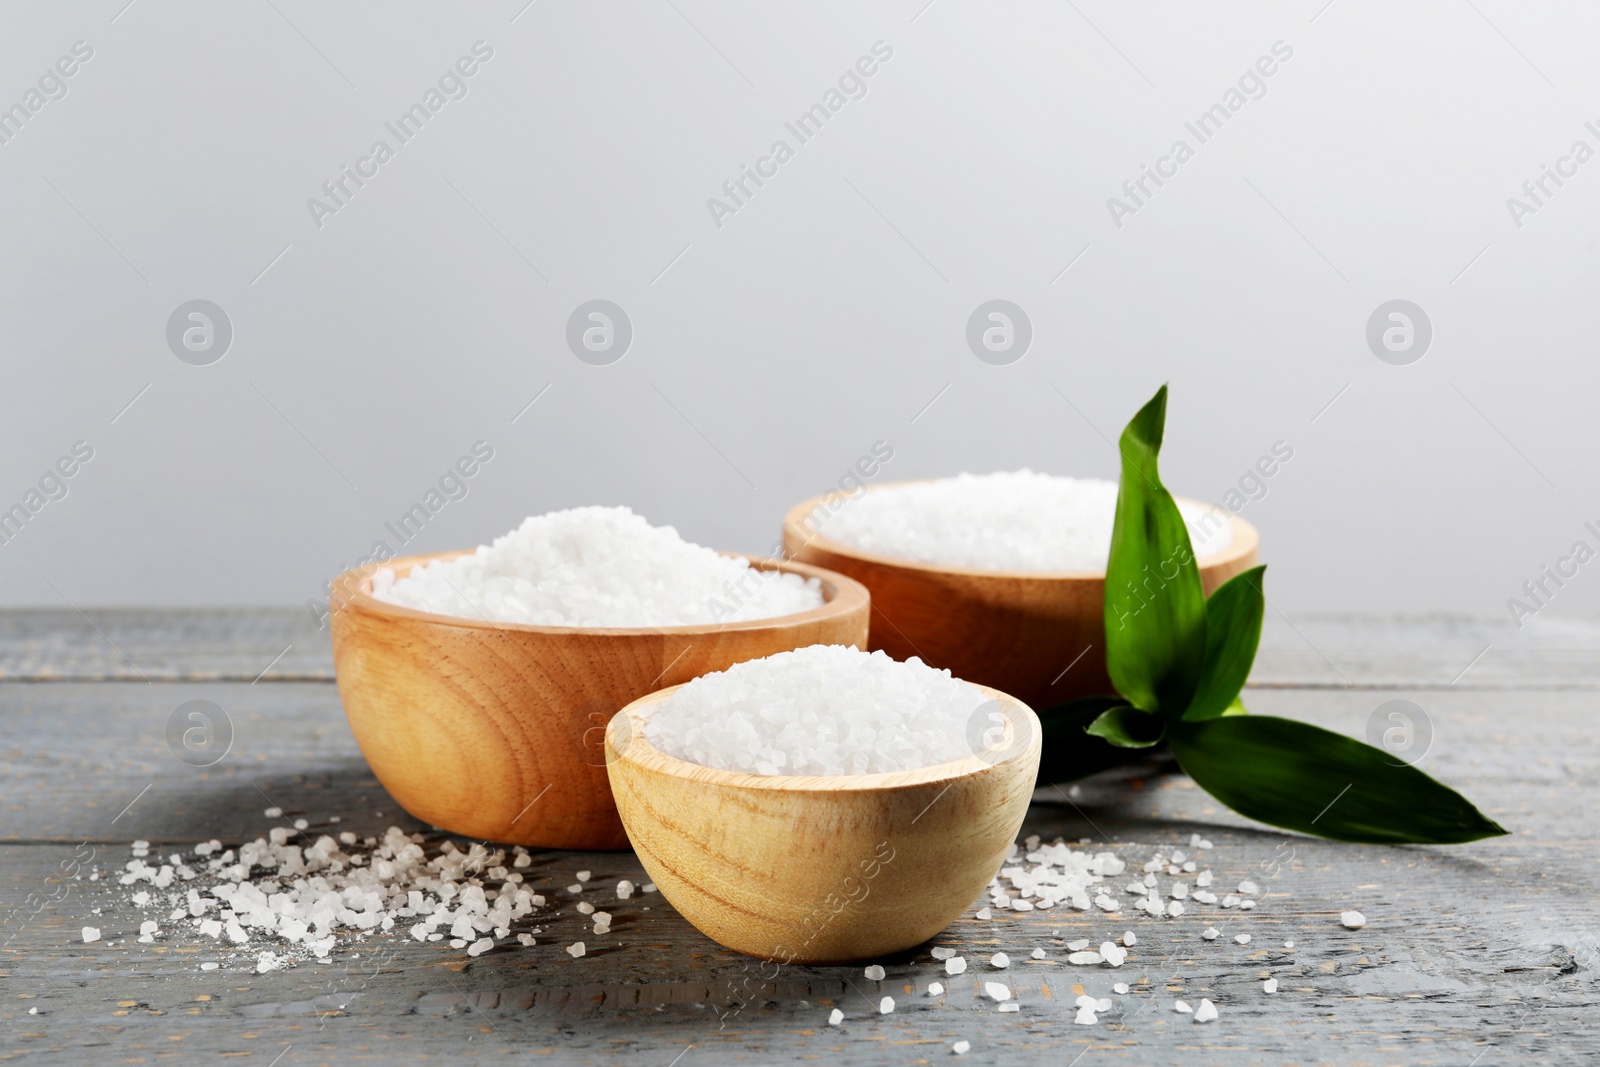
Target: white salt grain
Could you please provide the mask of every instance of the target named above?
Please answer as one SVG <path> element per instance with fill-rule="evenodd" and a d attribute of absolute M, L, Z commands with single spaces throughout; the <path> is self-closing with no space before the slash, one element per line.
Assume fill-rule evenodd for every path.
<path fill-rule="evenodd" d="M 963 973 L 967 970 L 967 965 L 964 957 L 956 956 L 945 960 L 945 967 L 947 975 L 958 975 Z"/>
<path fill-rule="evenodd" d="M 1358 929 L 1363 927 L 1366 922 L 1365 916 L 1360 911 L 1347 911 L 1340 914 L 1340 921 L 1345 927 L 1351 929 Z"/>
<path fill-rule="evenodd" d="M 1268 978 L 1263 983 L 1263 992 L 1267 994 L 1272 994 L 1276 992 L 1278 988 L 1278 980 L 1274 978 Z"/>
<path fill-rule="evenodd" d="M 1201 936 L 1208 941 L 1215 940 L 1220 936 L 1220 931 L 1213 927 L 1208 927 L 1203 931 Z"/>
<path fill-rule="evenodd" d="M 1247 933 L 1236 935 L 1234 939 L 1239 945 L 1245 945 L 1249 943 L 1251 939 L 1251 935 Z"/>
<path fill-rule="evenodd" d="M 884 996 L 879 1003 L 879 1010 L 880 1014 L 889 1014 L 893 1012 L 895 1007 L 895 1002 L 892 997 Z"/>
<path fill-rule="evenodd" d="M 976 912 L 976 918 L 983 920 L 988 920 L 992 919 L 992 912 L 989 907 L 985 907 Z"/>
<path fill-rule="evenodd" d="M 1204 1023 L 1216 1020 L 1218 1013 L 1216 1007 L 1210 1000 L 1203 998 L 1194 1013 L 1194 1023 Z"/>
<path fill-rule="evenodd" d="M 1294 940 L 1284 941 L 1283 947 L 1288 950 L 1292 950 L 1295 946 Z"/>
<path fill-rule="evenodd" d="M 954 948 L 943 946 L 936 946 L 931 949 L 931 954 L 934 959 L 942 960 L 951 958 L 957 954 Z"/>
<path fill-rule="evenodd" d="M 1246 880 L 1239 883 L 1237 888 L 1239 894 L 1246 896 L 1256 895 L 1259 891 L 1259 888 L 1256 883 Z"/>
<path fill-rule="evenodd" d="M 842 1011 L 836 1008 L 832 1010 L 829 1016 L 828 1023 L 831 1026 L 837 1026 L 842 1023 L 844 1016 Z"/>
<path fill-rule="evenodd" d="M 995 1001 L 1005 1001 L 1012 997 L 1011 989 L 1002 983 L 990 981 L 984 983 L 984 993 Z"/>
<path fill-rule="evenodd" d="M 1079 951 L 1087 949 L 1091 942 L 1087 939 L 1078 939 L 1068 942 L 1067 947 L 1070 951 Z"/>
<path fill-rule="evenodd" d="M 592 872 L 585 870 L 583 871 L 577 871 L 575 877 L 581 883 L 587 883 L 592 878 Z"/>
<path fill-rule="evenodd" d="M 1004 952 L 992 955 L 989 962 L 993 967 L 1001 969 L 1009 967 L 1010 959 Z"/>
<path fill-rule="evenodd" d="M 488 937 L 483 937 L 474 942 L 468 949 L 468 955 L 473 957 L 480 956 L 494 947 L 495 943 L 493 939 Z"/>
<path fill-rule="evenodd" d="M 1044 949 L 1040 948 L 1035 948 L 1030 955 L 1032 959 L 1040 960 L 1045 959 L 1047 955 Z"/>
<path fill-rule="evenodd" d="M 856 775 L 912 770 L 972 756 L 974 743 L 968 739 L 975 713 L 989 700 L 982 691 L 914 658 L 899 663 L 880 651 L 871 654 L 845 646 L 815 645 L 750 661 L 692 680 L 655 708 L 642 731 L 655 748 L 677 758 L 717 769 L 766 775 Z"/>
<path fill-rule="evenodd" d="M 417 566 L 403 579 L 386 567 L 374 574 L 372 594 L 380 600 L 428 612 L 501 622 L 570 627 L 632 627 L 703 625 L 789 615 L 817 608 L 823 603 L 820 582 L 792 574 L 754 569 L 747 562 L 683 540 L 672 526 L 652 526 L 642 517 L 623 507 L 583 507 L 527 518 L 518 528 L 468 555 Z"/>
<path fill-rule="evenodd" d="M 945 992 L 945 988 L 941 982 L 931 982 L 928 987 L 927 992 L 929 996 L 937 996 L 941 995 Z"/>
<path fill-rule="evenodd" d="M 1113 984 L 1113 992 L 1120 995 L 1124 995 L 1129 992 L 1130 986 L 1126 983 L 1117 982 Z"/>
<path fill-rule="evenodd" d="M 952 1053 L 959 1055 L 964 1055 L 970 1050 L 971 1046 L 969 1041 L 963 1040 L 958 1040 L 952 1044 Z"/>
<path fill-rule="evenodd" d="M 1126 960 L 1127 954 L 1126 949 L 1112 942 L 1106 941 L 1100 947 L 1099 953 L 1107 964 L 1113 967 L 1121 967 Z"/>
<path fill-rule="evenodd" d="M 999 1005 L 998 1010 L 1003 1013 L 1006 1012 L 1016 1012 L 1020 1010 L 1020 1006 L 1015 1001 L 1007 1001 Z"/>
<path fill-rule="evenodd" d="M 1068 963 L 1082 966 L 1097 965 L 1103 962 L 1103 958 L 1100 953 L 1091 951 L 1071 952 L 1068 957 Z"/>
<path fill-rule="evenodd" d="M 211 971 L 219 969 L 220 964 L 213 962 L 204 962 L 200 964 L 200 969 L 204 971 Z"/>
<path fill-rule="evenodd" d="M 1066 478 L 1022 470 L 984 475 L 961 474 L 956 477 L 876 488 L 859 496 L 829 517 L 813 512 L 809 523 L 826 535 L 853 546 L 889 556 L 943 565 L 978 569 L 1035 571 L 1102 570 L 1107 562 L 1119 486 L 1110 480 Z M 1232 539 L 1229 522 L 1200 524 L 1206 509 L 1180 503 L 1198 557 L 1225 549 Z"/>
<path fill-rule="evenodd" d="M 586 947 L 585 943 L 580 941 L 566 947 L 565 951 L 575 959 L 583 956 L 586 952 Z"/>
<path fill-rule="evenodd" d="M 1131 931 L 1126 931 L 1122 937 L 1122 943 L 1126 946 L 1133 947 L 1137 942 L 1137 936 Z"/>
<path fill-rule="evenodd" d="M 281 808 L 275 807 L 267 807 L 263 813 L 266 818 L 277 818 L 281 817 L 283 813 Z"/>
<path fill-rule="evenodd" d="M 1181 999 L 1174 1002 L 1174 1011 L 1178 1013 L 1192 1013 L 1193 1010 L 1189 1004 Z"/>
<path fill-rule="evenodd" d="M 95 927 L 84 926 L 81 931 L 81 936 L 83 943 L 93 943 L 99 941 L 101 937 L 101 931 Z"/>
<path fill-rule="evenodd" d="M 865 968 L 864 975 L 866 979 L 874 981 L 880 981 L 884 979 L 886 975 L 884 968 L 879 965 L 871 965 Z"/>
<path fill-rule="evenodd" d="M 617 897 L 621 900 L 627 900 L 632 896 L 634 888 L 633 883 L 627 880 L 622 880 L 617 883 L 616 891 Z"/>

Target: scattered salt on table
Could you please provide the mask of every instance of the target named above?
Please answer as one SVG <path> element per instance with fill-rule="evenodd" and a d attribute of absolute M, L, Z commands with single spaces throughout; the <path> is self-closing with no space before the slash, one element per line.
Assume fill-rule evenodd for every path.
<path fill-rule="evenodd" d="M 842 1011 L 836 1008 L 831 1011 L 828 1021 L 829 1025 L 833 1026 L 837 1026 L 842 1023 L 844 1016 Z"/>
<path fill-rule="evenodd" d="M 1194 1013 L 1194 1023 L 1204 1023 L 1216 1020 L 1218 1013 L 1212 1001 L 1203 998 Z"/>
<path fill-rule="evenodd" d="M 884 979 L 886 974 L 885 969 L 880 965 L 870 965 L 865 968 L 864 975 L 867 980 L 880 981 Z"/>
<path fill-rule="evenodd" d="M 1365 917 L 1360 911 L 1347 911 L 1340 914 L 1340 921 L 1345 927 L 1351 929 L 1358 929 L 1363 927 L 1366 921 Z"/>

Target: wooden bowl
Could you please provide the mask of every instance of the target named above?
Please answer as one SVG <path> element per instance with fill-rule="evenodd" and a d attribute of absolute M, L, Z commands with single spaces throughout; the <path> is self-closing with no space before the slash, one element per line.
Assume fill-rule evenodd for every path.
<path fill-rule="evenodd" d="M 880 555 L 847 545 L 819 533 L 811 521 L 814 510 L 828 498 L 819 496 L 796 505 L 786 516 L 783 531 L 784 556 L 854 578 L 870 589 L 872 614 L 868 646 L 902 660 L 915 655 L 931 666 L 950 669 L 956 677 L 998 688 L 1039 709 L 1079 697 L 1113 692 L 1105 664 L 1103 607 L 1104 571 L 1014 572 L 943 566 Z M 1260 536 L 1252 525 L 1231 515 L 1232 539 L 1227 548 L 1199 560 L 1202 582 L 1207 596 L 1222 583 L 1256 564 Z"/>
<path fill-rule="evenodd" d="M 615 711 L 649 692 L 748 660 L 817 643 L 863 646 L 867 635 L 869 597 L 855 581 L 803 564 L 751 559 L 752 566 L 819 578 L 826 603 L 804 613 L 721 625 L 642 628 L 566 628 L 496 622 L 428 613 L 379 601 L 372 596 L 370 573 L 349 572 L 333 587 L 332 638 L 338 687 L 352 731 L 378 779 L 404 809 L 422 821 L 466 836 L 521 845 L 577 849 L 622 849 L 628 843 L 607 783 L 602 732 Z M 449 552 L 391 560 L 386 565 L 402 577 L 419 563 L 466 554 Z"/>
<path fill-rule="evenodd" d="M 1006 730 L 995 751 L 913 771 L 857 776 L 762 776 L 715 769 L 673 758 L 650 745 L 641 727 L 675 690 L 665 690 L 634 701 L 612 720 L 605 736 L 612 788 L 635 853 L 666 899 L 701 932 L 731 949 L 780 963 L 816 963 L 879 959 L 925 942 L 973 905 L 1009 854 L 1033 793 L 1042 748 L 1039 723 L 1031 708 L 993 689 L 983 709 L 1002 712 Z"/>

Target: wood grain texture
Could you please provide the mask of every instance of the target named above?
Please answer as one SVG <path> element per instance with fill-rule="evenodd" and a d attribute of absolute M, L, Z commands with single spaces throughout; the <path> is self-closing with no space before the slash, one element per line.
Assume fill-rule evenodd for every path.
<path fill-rule="evenodd" d="M 1040 758 L 1040 726 L 1032 709 L 993 689 L 985 706 L 1004 719 L 1004 735 L 986 752 L 921 770 L 858 776 L 762 776 L 715 769 L 678 760 L 652 747 L 644 731 L 677 687 L 633 701 L 612 720 L 606 735 L 608 771 L 618 807 L 634 852 L 664 896 L 691 924 L 725 947 L 778 964 L 871 960 L 914 948 L 939 932 L 968 908 L 1002 866 L 1029 806 Z"/>
<path fill-rule="evenodd" d="M 1503 616 L 1424 615 L 1371 617 L 1283 615 L 1269 590 L 1269 606 L 1251 687 L 1413 688 L 1450 685 L 1458 689 L 1600 689 L 1600 620 L 1540 615 L 1518 630 Z M 87 609 L 81 617 L 70 610 L 34 609 L 0 613 L 0 680 L 45 681 L 331 681 L 334 677 L 329 636 L 304 609 Z"/>
<path fill-rule="evenodd" d="M 1105 665 L 1103 601 L 1104 571 L 1041 573 L 989 571 L 918 563 L 863 551 L 825 536 L 814 517 L 826 498 L 819 497 L 796 504 L 784 518 L 783 543 L 786 556 L 855 578 L 873 593 L 869 646 L 901 660 L 916 656 L 932 666 L 951 670 L 956 677 L 997 688 L 1041 709 L 1083 696 L 1114 692 Z M 1201 561 L 1200 574 L 1207 595 L 1230 578 L 1256 565 L 1259 537 L 1251 524 L 1230 516 L 1233 536 L 1229 547 Z"/>
<path fill-rule="evenodd" d="M 1577 652 L 1590 638 L 1566 629 L 1541 643 L 1531 625 L 1503 655 L 1499 643 L 1453 687 L 1450 681 L 1495 633 L 1494 623 L 1390 619 L 1293 623 L 1354 678 L 1386 679 L 1392 687 L 1259 688 L 1248 698 L 1254 711 L 1295 717 L 1359 737 L 1382 702 L 1404 696 L 1429 713 L 1436 737 L 1421 766 L 1467 793 L 1514 836 L 1455 848 L 1370 848 L 1291 836 L 1232 816 L 1159 759 L 1036 796 L 1022 830 L 1114 851 L 1132 863 L 1204 833 L 1219 885 L 1260 882 L 1260 908 L 1248 913 L 1199 909 L 1163 922 L 1053 909 L 978 921 L 969 910 L 933 942 L 959 948 L 973 969 L 952 979 L 924 948 L 884 960 L 887 978 L 869 982 L 858 967 L 790 965 L 776 973 L 707 939 L 654 894 L 616 900 L 615 880 L 647 878 L 633 854 L 537 851 L 529 880 L 555 902 L 533 948 L 502 946 L 475 960 L 442 944 L 376 937 L 341 948 L 332 964 L 257 975 L 237 966 L 201 973 L 198 942 L 135 943 L 139 917 L 120 888 L 89 881 L 0 930 L 0 1059 L 55 1064 L 225 1060 L 277 1064 L 550 1063 L 657 1067 L 788 1062 L 1038 1064 L 1323 1064 L 1591 1064 L 1600 1054 L 1600 903 L 1592 889 L 1600 783 L 1593 687 Z M 428 832 L 396 807 L 362 760 L 331 684 L 249 682 L 260 665 L 235 684 L 0 683 L 0 899 L 9 914 L 48 882 L 81 840 L 95 843 L 105 872 L 122 866 L 134 837 L 177 847 L 216 837 L 235 845 L 296 817 L 369 835 L 391 824 Z M 170 711 L 195 695 L 228 711 L 237 734 L 230 754 L 213 768 L 189 768 L 168 752 L 162 732 Z M 1128 928 L 1140 933 L 1127 965 L 1115 972 L 1063 963 L 1068 939 L 1103 939 Z M 603 944 L 560 892 L 580 869 L 593 870 L 594 902 L 617 916 Z M 99 642 L 74 616 L 28 638 L 46 647 Z M 155 613 L 172 633 L 220 643 L 213 617 Z M 1071 1025 L 1078 989 L 1117 1001 L 1097 1027 Z M 1170 1010 L 1173 998 L 1216 1000 L 1220 1019 L 1201 1027 Z M 999 974 L 1017 992 L 1023 1011 L 999 1015 L 980 985 Z M 145 651 L 174 664 L 212 653 L 183 646 L 150 641 Z M 1354 906 L 1369 916 L 1365 930 L 1343 930 L 1336 915 Z M 573 961 L 561 947 L 586 936 L 590 955 Z M 1005 973 L 981 966 L 997 950 L 1015 961 Z M 85 947 L 77 929 L 92 922 L 106 940 Z M 961 1061 L 948 1054 L 958 1037 L 974 1046 Z M 1258 984 L 1268 974 L 1282 983 L 1270 998 Z M 843 1028 L 825 1025 L 834 1006 L 847 1015 Z M 883 995 L 897 1000 L 892 1016 L 875 1011 Z M 1108 992 L 1113 979 L 1131 984 L 1126 998 Z M 1468 688 L 1487 667 L 1494 687 Z M 262 817 L 269 802 L 285 809 L 283 820 Z M 1208 924 L 1224 930 L 1216 943 L 1200 938 Z M 3 614 L 0 632 L 21 632 Z"/>
<path fill-rule="evenodd" d="M 867 629 L 868 595 L 858 583 L 803 564 L 754 561 L 759 570 L 779 570 L 820 580 L 825 603 L 814 610 L 776 618 L 698 626 L 607 629 L 535 626 L 436 615 L 378 601 L 370 595 L 370 581 L 352 573 L 339 586 L 351 590 L 331 619 L 338 688 L 353 732 L 376 776 L 401 806 L 421 820 L 470 837 L 539 847 L 617 849 L 628 844 L 607 781 L 603 733 L 617 709 L 650 692 L 751 659 L 816 643 L 862 645 Z M 385 565 L 402 577 L 418 564 L 462 552 L 394 560 Z"/>

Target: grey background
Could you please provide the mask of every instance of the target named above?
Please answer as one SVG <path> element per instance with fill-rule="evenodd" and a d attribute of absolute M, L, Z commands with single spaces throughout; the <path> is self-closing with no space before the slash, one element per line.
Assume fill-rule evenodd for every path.
<path fill-rule="evenodd" d="M 1172 382 L 1166 478 L 1180 494 L 1216 500 L 1280 439 L 1295 453 L 1242 515 L 1262 529 L 1272 603 L 1285 613 L 1359 610 L 1507 612 L 1505 601 L 1599 519 L 1592 419 L 1600 160 L 1591 161 L 1519 229 L 1505 202 L 1600 119 L 1594 11 L 1576 3 L 1524 7 L 1494 0 L 1389 5 L 1351 0 L 1211 5 L 934 3 L 751 5 L 685 0 L 583 5 L 547 0 L 472 5 L 110 2 L 8 8 L 0 20 L 0 104 L 10 105 L 80 39 L 95 55 L 0 153 L 1 504 L 10 505 L 80 438 L 96 455 L 0 554 L 0 604 L 302 604 L 378 539 L 478 439 L 496 455 L 405 551 L 474 545 L 545 509 L 622 502 L 704 544 L 755 552 L 770 546 L 787 505 L 827 488 L 879 438 L 894 445 L 888 479 L 1020 467 L 1112 477 L 1114 433 L 1162 380 Z M 479 39 L 494 57 L 338 214 L 315 226 L 305 201 L 359 155 Z M 1153 161 L 1279 39 L 1294 56 L 1137 214 L 1114 226 L 1105 201 Z M 894 56 L 736 215 L 715 226 L 705 201 L 758 156 L 880 39 Z M 1381 363 L 1364 343 L 1368 314 L 1391 299 L 1415 300 L 1432 318 L 1433 347 L 1409 367 Z M 635 333 L 626 358 L 606 367 L 581 363 L 564 344 L 567 316 L 593 298 L 626 308 Z M 1018 302 L 1033 320 L 1032 348 L 1009 367 L 978 361 L 964 340 L 972 309 L 996 297 Z M 227 309 L 235 339 L 219 363 L 191 367 L 167 349 L 166 321 L 177 305 L 199 297 Z M 1600 608 L 1600 564 L 1558 591 L 1552 615 Z"/>

